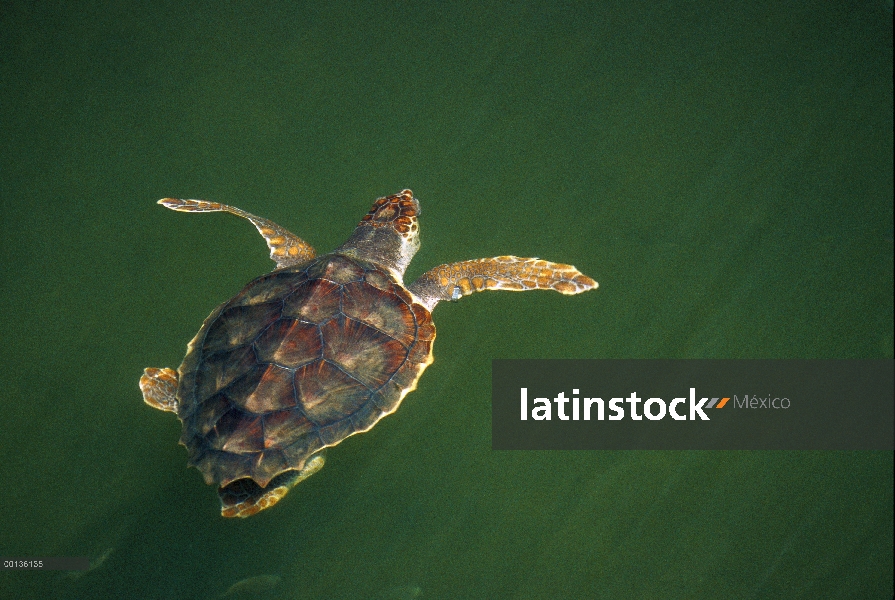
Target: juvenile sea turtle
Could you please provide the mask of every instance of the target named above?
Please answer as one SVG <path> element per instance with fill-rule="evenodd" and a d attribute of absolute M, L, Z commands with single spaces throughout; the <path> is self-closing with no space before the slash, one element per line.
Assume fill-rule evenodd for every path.
<path fill-rule="evenodd" d="M 139 382 L 146 404 L 176 414 L 184 425 L 180 441 L 189 451 L 188 464 L 202 471 L 207 484 L 217 483 L 224 517 L 247 517 L 276 504 L 293 486 L 323 467 L 323 451 L 351 435 L 369 430 L 383 417 L 395 411 L 433 359 L 431 349 L 436 334 L 430 313 L 441 300 L 455 300 L 478 291 L 552 289 L 565 294 L 577 294 L 597 287 L 597 283 L 570 265 L 510 256 L 465 261 L 437 266 L 405 288 L 402 274 L 419 248 L 419 202 L 408 189 L 377 200 L 347 241 L 333 252 L 318 257 L 312 246 L 280 226 L 239 209 L 214 202 L 165 198 L 158 202 L 171 210 L 187 212 L 229 212 L 250 220 L 265 239 L 277 268 L 249 283 L 240 293 L 214 310 L 189 345 L 179 370 L 147 368 Z"/>

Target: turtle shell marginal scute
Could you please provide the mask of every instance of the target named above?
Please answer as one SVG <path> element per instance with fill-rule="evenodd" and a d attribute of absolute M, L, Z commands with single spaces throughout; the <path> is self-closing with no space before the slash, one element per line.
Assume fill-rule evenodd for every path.
<path fill-rule="evenodd" d="M 207 482 L 218 482 L 223 494 L 238 493 L 225 487 L 243 478 L 263 488 L 289 470 L 300 471 L 311 456 L 355 433 L 366 431 L 384 416 L 394 411 L 431 361 L 431 347 L 435 334 L 429 311 L 418 303 L 388 271 L 354 258 L 333 254 L 259 277 L 211 314 L 191 344 L 180 371 L 178 416 L 185 422 L 181 441 L 190 451 L 190 464 L 202 471 Z"/>

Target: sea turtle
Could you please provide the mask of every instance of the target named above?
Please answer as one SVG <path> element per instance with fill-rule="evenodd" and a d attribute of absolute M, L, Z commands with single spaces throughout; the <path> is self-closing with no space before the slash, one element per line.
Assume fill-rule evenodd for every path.
<path fill-rule="evenodd" d="M 247 517 L 276 504 L 293 486 L 323 467 L 323 451 L 351 435 L 369 430 L 383 417 L 395 411 L 433 359 L 431 349 L 436 334 L 430 313 L 441 300 L 455 300 L 477 291 L 550 289 L 573 295 L 598 287 L 596 282 L 569 265 L 510 255 L 438 265 L 405 288 L 402 275 L 419 247 L 419 202 L 408 189 L 376 200 L 348 240 L 333 252 L 318 257 L 312 246 L 280 226 L 234 207 L 202 200 L 161 199 L 159 203 L 172 210 L 187 212 L 228 212 L 250 220 L 265 239 L 277 268 L 249 283 L 242 291 L 213 311 L 189 345 L 179 370 L 147 368 L 139 381 L 145 402 L 155 408 L 175 413 L 184 425 L 180 441 L 189 451 L 189 465 L 201 470 L 207 483 L 217 483 L 223 517 Z"/>

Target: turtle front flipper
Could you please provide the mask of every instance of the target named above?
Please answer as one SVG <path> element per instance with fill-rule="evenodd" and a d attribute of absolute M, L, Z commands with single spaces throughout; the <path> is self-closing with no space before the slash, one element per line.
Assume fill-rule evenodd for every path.
<path fill-rule="evenodd" d="M 313 247 L 284 228 L 266 219 L 259 217 L 235 207 L 219 203 L 200 200 L 165 198 L 157 202 L 170 209 L 182 212 L 228 212 L 246 219 L 252 222 L 264 238 L 270 250 L 270 258 L 276 262 L 276 268 L 282 268 L 302 263 L 315 257 L 316 253 Z"/>
<path fill-rule="evenodd" d="M 178 405 L 176 395 L 178 384 L 178 373 L 171 368 L 145 368 L 139 383 L 145 403 L 154 408 L 165 411 L 177 413 Z"/>
<path fill-rule="evenodd" d="M 476 292 L 488 290 L 525 291 L 539 289 L 550 289 L 569 295 L 581 293 L 598 287 L 598 283 L 577 270 L 574 266 L 546 261 L 535 258 L 523 258 L 512 256 L 498 257 L 472 260 L 440 265 L 421 275 L 408 289 L 419 298 L 430 311 L 442 300 L 457 300 L 462 297 Z"/>

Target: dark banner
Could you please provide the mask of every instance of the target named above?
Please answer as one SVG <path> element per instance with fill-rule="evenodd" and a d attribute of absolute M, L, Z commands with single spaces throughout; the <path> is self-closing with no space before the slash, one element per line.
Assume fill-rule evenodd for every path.
<path fill-rule="evenodd" d="M 895 386 L 893 360 L 741 360 L 737 359 L 629 360 L 602 359 L 598 360 L 494 360 L 492 378 L 492 449 L 500 450 L 573 449 L 659 449 L 894 450 Z"/>

